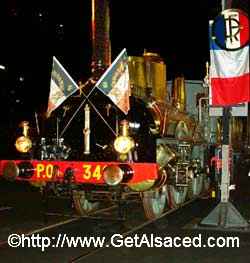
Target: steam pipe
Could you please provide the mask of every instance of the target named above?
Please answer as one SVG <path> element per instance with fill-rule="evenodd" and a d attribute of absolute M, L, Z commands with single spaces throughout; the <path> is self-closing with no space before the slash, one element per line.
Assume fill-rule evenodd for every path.
<path fill-rule="evenodd" d="M 198 111 L 198 116 L 199 124 L 201 124 L 202 120 L 202 101 L 209 100 L 209 97 L 203 97 L 199 98 L 198 108 L 199 106 Z"/>

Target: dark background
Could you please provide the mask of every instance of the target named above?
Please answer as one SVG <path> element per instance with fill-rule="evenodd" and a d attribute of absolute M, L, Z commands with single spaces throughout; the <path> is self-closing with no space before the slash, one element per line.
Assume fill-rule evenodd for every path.
<path fill-rule="evenodd" d="M 1 32 L 0 49 L 0 64 L 5 65 L 6 71 L 0 71 L 1 113 L 1 124 L 13 124 L 25 118 L 30 118 L 35 111 L 40 111 L 46 107 L 48 96 L 52 56 L 55 55 L 76 81 L 88 78 L 90 74 L 91 52 L 91 33 L 90 29 L 91 9 L 91 0 L 53 1 L 1 0 L 0 13 L 0 28 Z M 166 1 L 158 0 L 149 1 L 137 0 L 128 0 L 124 1 L 110 0 L 111 16 L 111 31 L 112 59 L 125 47 L 130 55 L 142 55 L 144 48 L 157 52 L 163 57 L 167 65 L 167 80 L 171 79 L 182 72 L 187 79 L 203 79 L 205 72 L 205 62 L 209 60 L 208 31 L 208 20 L 214 18 L 221 10 L 221 0 Z M 237 5 L 240 1 L 243 9 L 248 10 L 249 0 L 233 1 L 233 5 Z"/>

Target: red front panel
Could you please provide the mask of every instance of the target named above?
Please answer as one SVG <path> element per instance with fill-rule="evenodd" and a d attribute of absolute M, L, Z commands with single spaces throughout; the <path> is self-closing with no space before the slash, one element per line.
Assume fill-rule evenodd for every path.
<path fill-rule="evenodd" d="M 63 180 L 66 169 L 70 168 L 73 169 L 74 173 L 75 182 L 78 183 L 104 184 L 103 175 L 103 169 L 108 165 L 116 165 L 121 164 L 116 162 L 92 162 L 70 161 L 42 161 L 34 160 L 30 161 L 26 160 L 16 160 L 14 161 L 17 165 L 22 162 L 30 162 L 33 166 L 33 175 L 28 179 L 24 179 L 20 177 L 17 177 L 17 180 L 42 181 L 61 181 Z M 146 180 L 153 180 L 157 178 L 157 174 L 158 168 L 157 164 L 153 163 L 127 163 L 134 170 L 134 175 L 128 183 L 137 183 Z M 4 165 L 10 160 L 2 160 L 0 163 L 0 175 L 2 175 Z M 55 177 L 55 167 L 56 165 L 58 169 Z"/>

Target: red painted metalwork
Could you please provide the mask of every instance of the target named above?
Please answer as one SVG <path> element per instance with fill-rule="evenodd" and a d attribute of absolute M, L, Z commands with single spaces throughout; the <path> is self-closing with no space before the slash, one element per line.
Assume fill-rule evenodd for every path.
<path fill-rule="evenodd" d="M 16 180 L 23 180 L 37 182 L 57 181 L 59 182 L 63 180 L 66 169 L 71 168 L 74 172 L 74 183 L 78 184 L 82 184 L 86 183 L 91 184 L 105 184 L 103 177 L 103 169 L 108 165 L 117 165 L 125 163 L 111 162 L 95 162 L 73 161 L 49 161 L 45 160 L 41 161 L 37 160 L 13 160 L 17 166 L 19 164 L 22 162 L 30 162 L 34 167 L 33 171 L 33 175 L 29 178 L 16 177 Z M 141 182 L 147 180 L 156 180 L 158 176 L 157 172 L 158 170 L 158 165 L 155 163 L 127 163 L 133 169 L 134 173 L 133 177 L 128 184 Z M 2 176 L 4 165 L 11 160 L 2 160 L 0 163 L 0 176 Z M 55 173 L 55 167 L 57 168 Z"/>

